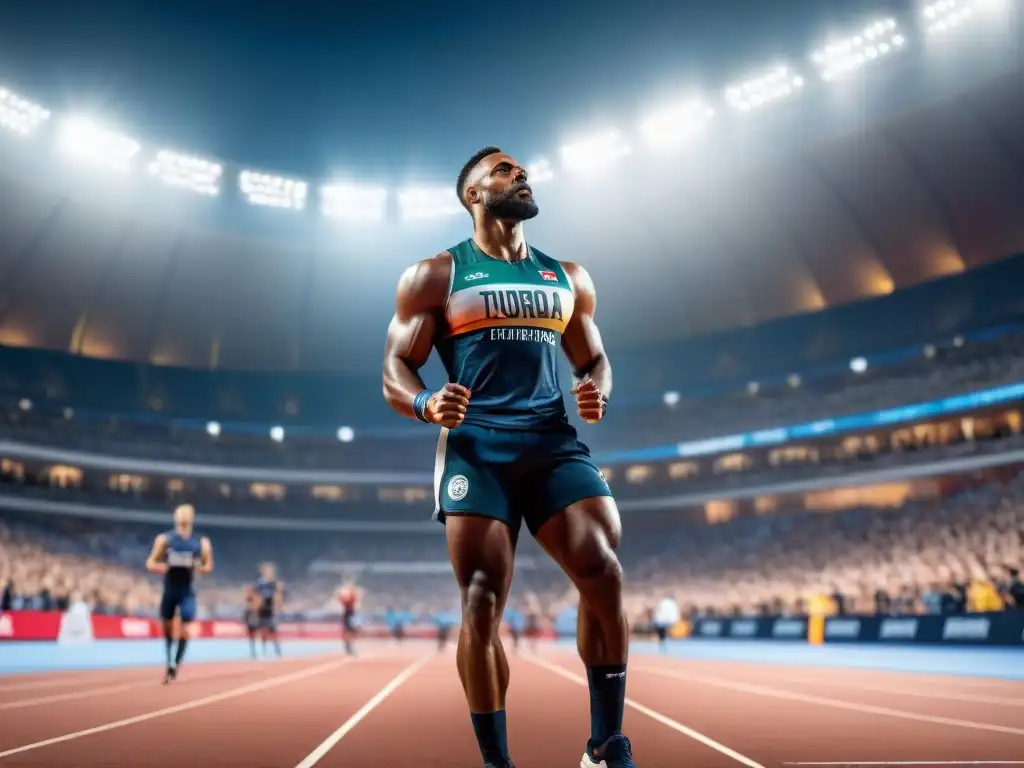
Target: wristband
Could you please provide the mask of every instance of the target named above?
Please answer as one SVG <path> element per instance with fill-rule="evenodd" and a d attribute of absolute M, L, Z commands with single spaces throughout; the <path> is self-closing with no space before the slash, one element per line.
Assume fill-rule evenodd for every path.
<path fill-rule="evenodd" d="M 430 390 L 424 389 L 415 396 L 412 406 L 413 412 L 416 418 L 422 422 L 427 423 L 431 422 L 425 415 L 425 410 L 428 403 L 433 394 Z"/>

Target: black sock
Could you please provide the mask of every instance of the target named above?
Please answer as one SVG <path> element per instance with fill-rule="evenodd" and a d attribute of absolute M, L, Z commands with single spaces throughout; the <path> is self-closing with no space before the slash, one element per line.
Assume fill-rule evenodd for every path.
<path fill-rule="evenodd" d="M 171 629 L 165 625 L 164 634 L 166 649 L 166 659 L 167 667 L 170 667 L 172 662 L 172 654 L 173 638 Z"/>
<path fill-rule="evenodd" d="M 188 640 L 189 639 L 183 636 L 179 638 L 175 660 L 175 666 L 180 665 L 185 655 Z"/>
<path fill-rule="evenodd" d="M 475 734 L 485 763 L 490 763 L 502 767 L 509 758 L 507 739 L 506 711 L 502 710 L 496 712 L 483 714 L 471 713 L 471 717 Z"/>
<path fill-rule="evenodd" d="M 626 685 L 626 665 L 621 665 L 588 667 L 587 672 L 591 704 L 591 736 L 588 746 L 592 749 L 600 746 L 611 737 L 621 732 Z"/>

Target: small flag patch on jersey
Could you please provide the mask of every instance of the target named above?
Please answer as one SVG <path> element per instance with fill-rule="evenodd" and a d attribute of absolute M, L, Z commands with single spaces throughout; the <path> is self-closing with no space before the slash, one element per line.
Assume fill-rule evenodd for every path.
<path fill-rule="evenodd" d="M 544 270 L 540 270 L 539 272 L 543 280 L 557 282 L 558 280 L 557 274 L 553 271 Z"/>

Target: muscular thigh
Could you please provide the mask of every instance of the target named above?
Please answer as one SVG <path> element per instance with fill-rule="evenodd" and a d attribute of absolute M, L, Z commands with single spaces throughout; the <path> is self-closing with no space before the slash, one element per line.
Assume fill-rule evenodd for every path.
<path fill-rule="evenodd" d="M 484 588 L 495 593 L 500 604 L 499 608 L 504 605 L 512 579 L 517 532 L 505 523 L 496 519 L 465 513 L 446 517 L 445 525 L 448 553 L 457 582 L 464 594 L 473 587 Z"/>
<path fill-rule="evenodd" d="M 618 546 L 621 539 L 621 523 L 615 500 L 610 496 L 596 496 L 575 502 L 543 523 L 535 534 L 537 541 L 571 576 L 599 567 L 610 558 L 614 558 L 614 551 Z"/>

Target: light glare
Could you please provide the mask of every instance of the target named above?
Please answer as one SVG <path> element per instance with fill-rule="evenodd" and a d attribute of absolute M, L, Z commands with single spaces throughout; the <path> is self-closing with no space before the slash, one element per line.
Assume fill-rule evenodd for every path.
<path fill-rule="evenodd" d="M 167 150 L 160 150 L 149 164 L 149 172 L 163 183 L 207 196 L 217 196 L 220 192 L 220 185 L 223 169 L 219 163 Z"/>
<path fill-rule="evenodd" d="M 132 160 L 140 149 L 140 143 L 128 136 L 101 126 L 90 119 L 79 117 L 70 117 L 62 121 L 58 145 L 65 154 L 79 160 L 121 171 L 128 170 Z"/>
<path fill-rule="evenodd" d="M 386 214 L 387 192 L 383 187 L 337 182 L 322 186 L 320 192 L 321 212 L 327 218 L 343 220 L 381 221 Z"/>
<path fill-rule="evenodd" d="M 305 207 L 308 190 L 307 182 L 243 169 L 239 176 L 239 188 L 246 200 L 252 205 L 257 206 L 301 210 Z"/>

